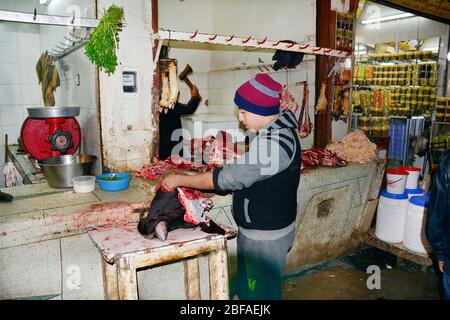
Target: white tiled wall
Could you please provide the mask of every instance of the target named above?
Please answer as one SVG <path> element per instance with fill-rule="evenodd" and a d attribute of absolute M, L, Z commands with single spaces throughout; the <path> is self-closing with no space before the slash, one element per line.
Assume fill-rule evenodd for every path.
<path fill-rule="evenodd" d="M 193 2 L 180 2 L 176 0 L 168 0 L 159 3 L 159 23 L 161 28 L 179 31 L 195 31 L 225 35 L 234 35 L 242 37 L 250 36 L 261 39 L 267 36 L 271 40 L 280 40 L 289 39 L 314 45 L 315 25 L 315 1 L 306 0 L 302 1 L 292 0 L 283 1 L 251 0 L 243 2 L 238 0 L 222 1 L 201 0 Z M 207 84 L 202 93 L 207 93 L 209 108 L 199 108 L 198 113 L 208 113 L 234 115 L 236 110 L 233 100 L 236 89 L 243 83 L 262 71 L 256 68 L 234 72 L 234 68 L 252 65 L 273 64 L 272 53 L 227 51 L 221 50 L 216 51 L 198 50 L 192 49 L 170 49 L 171 57 L 178 59 L 180 70 L 187 62 L 196 70 L 207 74 Z M 300 105 L 302 98 L 302 86 L 293 86 L 296 82 L 308 79 L 310 93 L 309 102 L 309 116 L 314 121 L 313 107 L 315 99 L 315 61 L 301 63 L 297 70 L 270 72 L 268 73 L 282 84 L 288 84 L 289 88 Z M 314 133 L 302 141 L 302 148 L 308 148 L 312 146 Z M 189 15 L 192 19 L 172 19 L 175 14 Z"/>
<path fill-rule="evenodd" d="M 207 110 L 212 113 L 229 114 L 234 114 L 236 111 L 236 107 L 233 101 L 236 89 L 242 84 L 255 76 L 256 74 L 262 72 L 257 68 L 248 70 L 230 71 L 219 71 L 209 73 L 208 78 L 209 96 L 210 106 Z M 309 115 L 314 127 L 315 80 L 315 62 L 313 57 L 306 58 L 296 69 L 265 72 L 275 80 L 283 85 L 287 84 L 289 90 L 299 105 L 296 116 L 299 116 L 303 95 L 303 87 L 295 84 L 299 82 L 308 80 L 309 92 Z M 306 138 L 301 140 L 302 148 L 304 149 L 311 148 L 313 144 L 313 139 L 314 133 L 312 133 Z"/>
<path fill-rule="evenodd" d="M 7 22 L 2 22 L 0 25 L 0 146 L 1 150 L 0 155 L 0 186 L 4 187 L 4 177 L 3 173 L 4 163 L 5 134 L 8 134 L 8 139 L 9 143 L 16 143 L 20 133 L 20 129 L 23 122 L 27 115 L 26 108 L 32 106 L 37 106 L 41 104 L 40 95 L 35 69 L 35 65 L 39 57 L 40 52 L 39 27 L 35 25 L 25 25 Z M 18 1 L 8 2 L 2 2 L 1 9 L 17 10 Z M 35 2 L 23 1 L 22 6 L 25 3 L 31 4 Z"/>

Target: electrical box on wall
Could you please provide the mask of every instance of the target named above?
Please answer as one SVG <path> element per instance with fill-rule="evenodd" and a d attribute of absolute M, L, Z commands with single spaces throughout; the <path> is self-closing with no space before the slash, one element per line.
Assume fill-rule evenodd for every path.
<path fill-rule="evenodd" d="M 136 72 L 132 71 L 124 71 L 123 74 L 123 92 L 137 92 L 137 79 Z"/>

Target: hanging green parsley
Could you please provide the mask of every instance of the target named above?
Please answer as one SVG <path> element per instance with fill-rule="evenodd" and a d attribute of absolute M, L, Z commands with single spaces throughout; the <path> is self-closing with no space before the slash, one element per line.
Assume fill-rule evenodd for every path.
<path fill-rule="evenodd" d="M 117 59 L 116 50 L 119 46 L 119 37 L 118 33 L 122 30 L 122 26 L 125 21 L 123 8 L 115 5 L 112 5 L 103 15 L 98 25 L 92 33 L 89 41 L 85 47 L 85 53 L 91 62 L 99 66 L 101 71 L 103 69 L 109 75 L 115 72 L 117 64 Z"/>

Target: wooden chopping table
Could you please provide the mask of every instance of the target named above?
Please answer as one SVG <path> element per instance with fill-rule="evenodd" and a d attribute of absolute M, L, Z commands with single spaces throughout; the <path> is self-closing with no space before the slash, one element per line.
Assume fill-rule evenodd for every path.
<path fill-rule="evenodd" d="M 105 299 L 112 300 L 138 300 L 137 280 L 136 269 L 184 259 L 185 290 L 187 299 L 200 299 L 200 278 L 198 256 L 209 252 L 210 298 L 224 300 L 229 299 L 227 249 L 227 238 L 235 236 L 236 231 L 225 226 L 220 226 L 226 231 L 226 235 L 207 234 L 198 227 L 190 229 L 177 229 L 169 232 L 167 240 L 163 242 L 156 238 L 150 240 L 143 237 L 137 230 L 137 223 L 127 224 L 98 228 L 87 233 L 102 256 L 102 266 L 105 295 Z"/>

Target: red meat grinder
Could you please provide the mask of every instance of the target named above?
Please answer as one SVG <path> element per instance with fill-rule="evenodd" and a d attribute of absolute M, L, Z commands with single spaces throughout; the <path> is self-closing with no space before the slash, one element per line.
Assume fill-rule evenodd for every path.
<path fill-rule="evenodd" d="M 26 153 L 38 160 L 64 155 L 74 154 L 78 147 L 79 147 L 82 135 L 80 126 L 75 117 L 79 115 L 80 107 L 40 107 L 38 108 L 27 108 L 29 115 L 22 125 L 20 137 L 22 146 Z"/>

